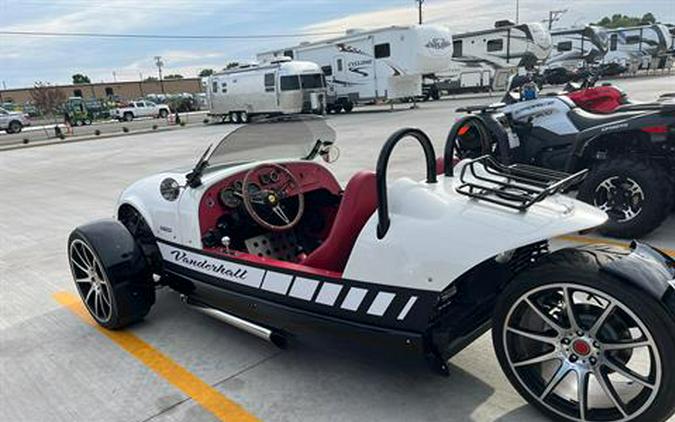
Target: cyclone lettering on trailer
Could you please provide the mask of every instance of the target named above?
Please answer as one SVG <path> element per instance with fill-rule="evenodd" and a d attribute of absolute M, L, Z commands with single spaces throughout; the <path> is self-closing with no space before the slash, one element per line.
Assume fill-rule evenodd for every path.
<path fill-rule="evenodd" d="M 177 250 L 172 250 L 171 253 L 175 261 L 206 271 L 212 272 L 216 274 L 225 276 L 229 278 L 233 278 L 243 280 L 245 280 L 248 272 L 246 269 L 241 269 L 234 270 L 223 264 L 212 264 L 206 259 L 189 258 L 185 252 Z"/>

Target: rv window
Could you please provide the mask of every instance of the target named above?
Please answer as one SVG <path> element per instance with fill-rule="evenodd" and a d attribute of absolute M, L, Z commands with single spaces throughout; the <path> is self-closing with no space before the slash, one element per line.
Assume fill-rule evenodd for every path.
<path fill-rule="evenodd" d="M 283 55 L 292 59 L 294 59 L 294 55 L 292 50 L 287 50 L 285 51 L 284 51 Z"/>
<path fill-rule="evenodd" d="M 385 58 L 390 57 L 390 45 L 389 43 L 385 43 L 383 44 L 379 44 L 375 45 L 374 50 L 374 55 L 376 59 L 381 58 Z"/>
<path fill-rule="evenodd" d="M 222 93 L 227 93 L 227 84 L 226 82 L 222 82 L 221 87 Z M 236 83 L 236 80 L 235 81 Z"/>
<path fill-rule="evenodd" d="M 343 64 L 342 59 L 337 59 L 336 63 L 338 72 L 342 72 L 343 70 Z"/>
<path fill-rule="evenodd" d="M 299 79 L 297 75 L 292 75 L 294 76 L 283 76 L 280 78 L 280 82 L 281 90 L 284 91 L 296 90 L 300 89 Z"/>
<path fill-rule="evenodd" d="M 275 90 L 275 74 L 273 73 L 267 73 L 264 75 L 264 79 L 265 91 L 268 92 L 274 92 Z"/>
<path fill-rule="evenodd" d="M 454 40 L 453 43 L 453 52 L 452 57 L 461 57 L 463 54 L 462 48 L 463 46 L 463 41 L 461 40 Z"/>
<path fill-rule="evenodd" d="M 501 51 L 503 48 L 503 39 L 495 39 L 487 41 L 487 51 L 490 52 Z"/>
<path fill-rule="evenodd" d="M 331 76 L 332 74 L 332 66 L 328 65 L 326 66 L 324 66 L 321 68 L 325 76 Z"/>
<path fill-rule="evenodd" d="M 324 86 L 323 81 L 322 74 L 316 73 L 318 74 L 309 74 L 301 75 L 301 84 L 303 89 L 310 89 L 321 88 Z"/>
<path fill-rule="evenodd" d="M 218 91 L 218 81 L 213 81 L 212 84 L 212 91 L 215 93 L 219 92 Z"/>
<path fill-rule="evenodd" d="M 572 49 L 572 42 L 570 41 L 566 41 L 562 42 L 559 42 L 557 45 L 557 50 L 562 52 L 563 51 L 571 51 Z"/>
<path fill-rule="evenodd" d="M 612 34 L 610 38 L 610 49 L 611 51 L 615 51 L 617 49 L 618 35 L 616 34 Z"/>
<path fill-rule="evenodd" d="M 631 35 L 633 36 L 627 36 L 626 39 L 625 43 L 628 44 L 638 44 L 640 41 L 640 36 L 636 35 Z"/>

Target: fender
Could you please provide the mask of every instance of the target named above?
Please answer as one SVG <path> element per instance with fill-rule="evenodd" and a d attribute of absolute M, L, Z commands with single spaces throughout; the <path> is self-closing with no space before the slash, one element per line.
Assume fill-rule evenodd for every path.
<path fill-rule="evenodd" d="M 470 122 L 482 125 L 497 142 L 501 163 L 510 164 L 510 159 L 508 137 L 505 131 L 495 119 L 489 113 L 481 113 L 479 114 L 469 114 L 457 120 L 451 128 L 446 139 L 444 151 L 444 172 L 446 176 L 453 177 L 453 170 L 454 144 L 453 140 L 457 137 L 459 129 L 463 127 L 466 123 Z"/>
<path fill-rule="evenodd" d="M 659 250 L 644 243 L 633 241 L 630 247 L 630 253 L 625 255 L 615 254 L 600 263 L 601 270 L 618 277 L 634 285 L 664 304 L 675 319 L 675 260 Z"/>

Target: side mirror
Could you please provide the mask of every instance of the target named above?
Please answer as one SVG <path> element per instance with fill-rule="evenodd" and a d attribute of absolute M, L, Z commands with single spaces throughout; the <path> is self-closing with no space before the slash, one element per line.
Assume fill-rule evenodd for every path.
<path fill-rule="evenodd" d="M 340 155 L 340 151 L 338 147 L 332 145 L 325 149 L 321 152 L 321 157 L 323 161 L 330 164 L 335 162 L 339 159 Z"/>

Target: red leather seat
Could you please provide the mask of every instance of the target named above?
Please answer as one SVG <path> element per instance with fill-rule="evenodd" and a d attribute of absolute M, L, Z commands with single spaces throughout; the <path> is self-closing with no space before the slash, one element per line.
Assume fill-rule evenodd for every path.
<path fill-rule="evenodd" d="M 375 173 L 370 171 L 362 171 L 355 174 L 348 183 L 344 191 L 342 199 L 329 234 L 324 242 L 316 249 L 309 254 L 306 259 L 301 262 L 302 265 L 338 272 L 343 271 L 354 245 L 355 241 L 368 219 L 375 211 L 377 207 L 376 178 Z"/>

